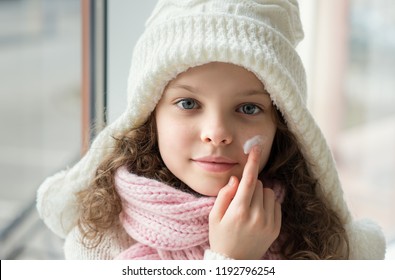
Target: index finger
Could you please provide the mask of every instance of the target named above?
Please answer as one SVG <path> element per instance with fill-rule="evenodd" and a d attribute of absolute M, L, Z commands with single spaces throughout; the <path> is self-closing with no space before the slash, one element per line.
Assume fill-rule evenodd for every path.
<path fill-rule="evenodd" d="M 249 154 L 246 165 L 245 165 L 238 189 L 234 198 L 235 202 L 243 203 L 249 205 L 250 205 L 254 192 L 258 177 L 259 171 L 260 160 L 262 149 L 262 145 L 255 145 Z"/>

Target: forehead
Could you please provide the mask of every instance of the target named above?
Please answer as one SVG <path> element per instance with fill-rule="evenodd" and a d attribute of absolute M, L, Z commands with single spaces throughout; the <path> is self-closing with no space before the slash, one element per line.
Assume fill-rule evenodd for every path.
<path fill-rule="evenodd" d="M 241 91 L 253 91 L 266 92 L 263 84 L 254 74 L 243 67 L 228 63 L 216 62 L 206 64 L 190 68 L 186 71 L 180 74 L 167 85 L 167 87 L 191 87 L 205 89 L 203 88 L 214 87 L 226 90 Z"/>

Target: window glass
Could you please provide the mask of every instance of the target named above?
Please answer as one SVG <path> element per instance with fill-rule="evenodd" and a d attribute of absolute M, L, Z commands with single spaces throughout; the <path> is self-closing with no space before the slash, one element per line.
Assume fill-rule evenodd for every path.
<path fill-rule="evenodd" d="M 2 182 L 0 190 L 0 233 L 1 259 L 24 258 L 36 259 L 61 258 L 56 237 L 48 231 L 38 218 L 35 208 L 36 190 L 46 176 L 50 175 L 76 160 L 80 155 L 81 100 L 80 96 L 81 78 L 81 34 L 80 1 L 76 0 L 61 1 L 57 0 L 28 0 L 10 1 L 1 0 L 0 5 L 0 123 L 1 130 L 0 145 L 0 166 Z"/>
<path fill-rule="evenodd" d="M 348 55 L 344 91 L 343 118 L 341 132 L 338 142 L 338 158 L 348 197 L 356 213 L 361 217 L 369 217 L 379 222 L 384 229 L 389 247 L 389 253 L 394 259 L 395 231 L 395 203 L 395 78 L 395 2 L 390 0 L 371 1 L 363 0 L 351 0 L 349 10 L 349 20 Z"/>
<path fill-rule="evenodd" d="M 395 259 L 395 188 L 395 51 L 395 2 L 390 0 L 371 1 L 367 0 L 299 0 L 306 39 L 300 45 L 300 53 L 306 67 L 309 92 L 309 107 L 327 139 L 335 157 L 346 200 L 352 213 L 356 219 L 369 218 L 377 222 L 383 229 L 387 243 L 387 259 Z"/>

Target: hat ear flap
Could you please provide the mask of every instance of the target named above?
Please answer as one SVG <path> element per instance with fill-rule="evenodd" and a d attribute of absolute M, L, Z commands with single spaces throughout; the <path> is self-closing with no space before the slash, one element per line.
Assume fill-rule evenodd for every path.
<path fill-rule="evenodd" d="M 380 227 L 375 223 L 368 219 L 362 219 L 347 224 L 346 229 L 349 239 L 350 251 L 350 255 L 349 259 L 357 259 L 361 260 L 374 259 L 384 259 L 386 249 L 385 238 Z"/>

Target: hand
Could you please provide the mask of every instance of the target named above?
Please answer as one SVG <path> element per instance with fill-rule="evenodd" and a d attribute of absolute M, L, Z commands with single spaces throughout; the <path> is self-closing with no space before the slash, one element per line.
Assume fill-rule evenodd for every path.
<path fill-rule="evenodd" d="M 209 238 L 211 250 L 234 259 L 260 259 L 278 236 L 281 228 L 281 208 L 280 203 L 276 201 L 274 193 L 270 188 L 263 188 L 262 182 L 258 180 L 260 156 L 262 149 L 260 146 L 255 146 L 250 153 L 240 181 L 234 176 L 231 177 L 228 184 L 220 190 L 212 210 L 209 216 Z"/>

